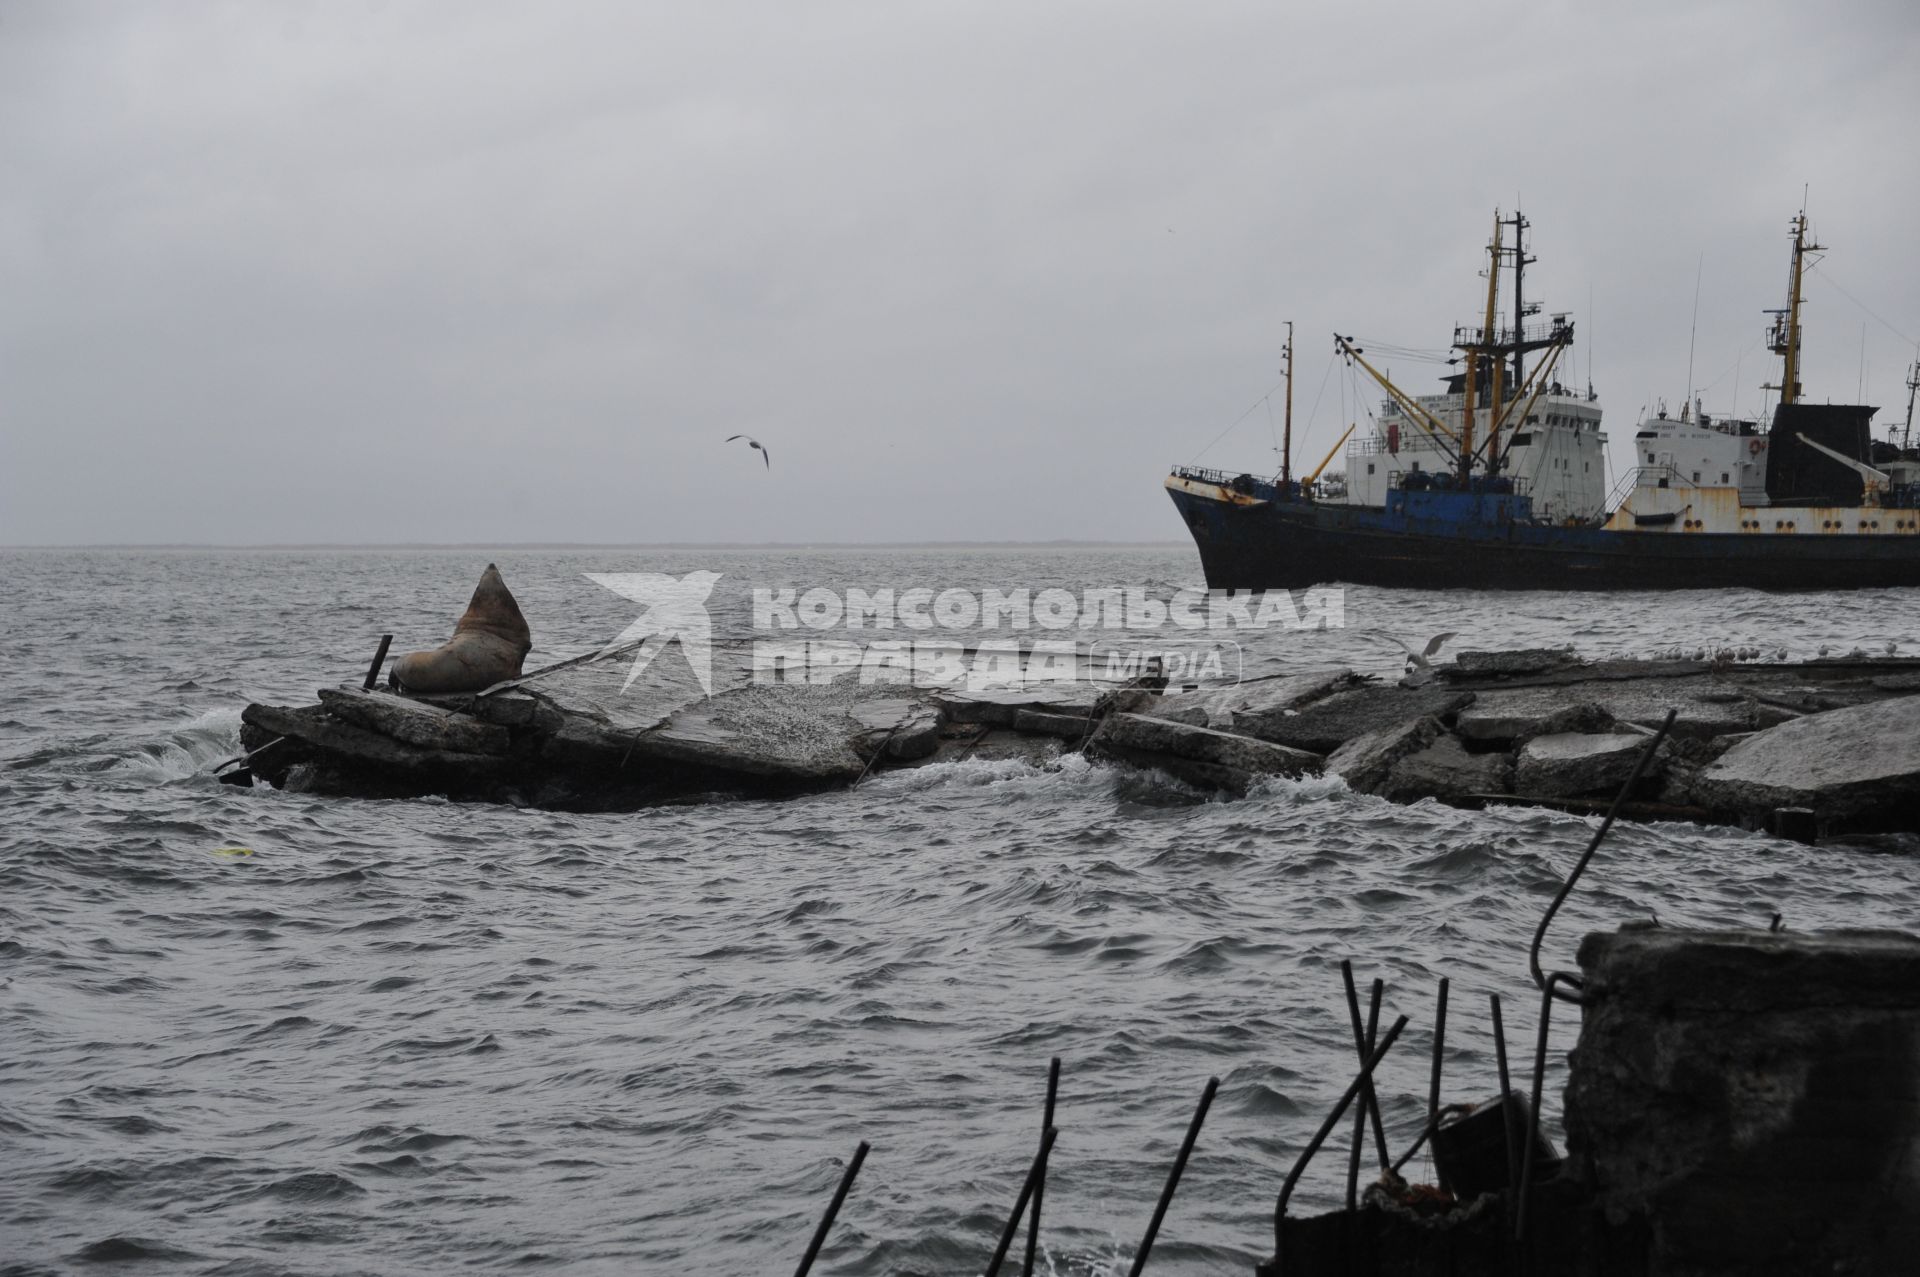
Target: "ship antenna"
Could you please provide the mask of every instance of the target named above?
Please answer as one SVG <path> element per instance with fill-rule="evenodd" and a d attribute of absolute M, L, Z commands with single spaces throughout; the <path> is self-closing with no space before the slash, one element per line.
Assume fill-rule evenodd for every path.
<path fill-rule="evenodd" d="M 1683 406 L 1682 420 L 1686 419 L 1686 413 L 1693 400 L 1695 348 L 1697 333 L 1698 304 L 1700 295 L 1703 271 L 1704 255 L 1703 250 L 1697 259 L 1696 280 L 1696 288 L 1693 306 L 1692 326 L 1690 330 L 1689 359 L 1686 402 Z"/>
<path fill-rule="evenodd" d="M 1524 269 L 1529 260 L 1525 255 L 1524 232 L 1529 225 L 1516 202 L 1516 212 L 1511 224 L 1514 228 L 1514 361 L 1513 384 L 1517 387 L 1525 383 L 1523 329 L 1525 314 L 1523 291 Z"/>
<path fill-rule="evenodd" d="M 1589 324 L 1586 342 L 1587 348 L 1588 375 L 1587 380 L 1588 401 L 1592 402 L 1594 398 L 1593 385 L 1593 363 L 1595 323 L 1594 318 L 1594 288 L 1590 279 L 1589 290 Z"/>
<path fill-rule="evenodd" d="M 1910 369 L 1906 384 L 1909 391 L 1909 399 L 1902 441 L 1902 451 L 1910 449 L 1916 390 L 1920 392 L 1920 348 L 1917 348 L 1915 360 Z"/>
<path fill-rule="evenodd" d="M 1290 461 L 1293 397 L 1293 321 L 1287 321 L 1287 339 L 1285 351 L 1285 383 L 1286 387 L 1281 476 L 1283 489 L 1291 484 L 1291 470 Z"/>

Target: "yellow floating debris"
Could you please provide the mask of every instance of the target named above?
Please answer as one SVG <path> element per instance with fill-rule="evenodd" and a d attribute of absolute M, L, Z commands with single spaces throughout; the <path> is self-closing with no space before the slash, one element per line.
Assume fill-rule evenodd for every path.
<path fill-rule="evenodd" d="M 215 849 L 212 854 L 223 857 L 249 857 L 255 854 L 251 848 L 234 846 L 232 847 L 223 847 Z"/>

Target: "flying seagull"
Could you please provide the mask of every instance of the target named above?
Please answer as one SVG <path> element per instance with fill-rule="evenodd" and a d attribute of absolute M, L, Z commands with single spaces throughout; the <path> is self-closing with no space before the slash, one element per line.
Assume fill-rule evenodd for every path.
<path fill-rule="evenodd" d="M 765 447 L 756 439 L 744 434 L 738 434 L 728 437 L 727 442 L 742 439 L 746 439 L 750 446 L 761 453 L 766 466 L 770 471 L 770 455 Z"/>
<path fill-rule="evenodd" d="M 1406 651 L 1405 675 L 1404 683 L 1408 686 L 1420 686 L 1434 678 L 1430 660 L 1445 643 L 1457 636 L 1455 632 L 1447 632 L 1435 636 L 1428 641 L 1423 650 L 1417 651 L 1395 635 L 1376 635 L 1398 645 Z"/>

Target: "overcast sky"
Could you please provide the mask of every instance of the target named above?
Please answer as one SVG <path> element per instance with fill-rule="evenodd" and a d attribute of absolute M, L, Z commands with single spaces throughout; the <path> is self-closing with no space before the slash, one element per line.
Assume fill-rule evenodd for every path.
<path fill-rule="evenodd" d="M 822 3 L 0 3 L 0 543 L 1025 540 L 1184 538 L 1160 483 L 1170 463 L 1196 459 L 1229 468 L 1276 469 L 1266 406 L 1287 320 L 1297 322 L 1296 455 L 1314 464 L 1358 408 L 1330 332 L 1435 350 L 1478 311 L 1490 218 L 1520 201 L 1534 226 L 1530 293 L 1578 323 L 1572 375 L 1599 390 L 1618 466 L 1643 404 L 1684 398 L 1698 277 L 1694 376 L 1710 411 L 1754 410 L 1778 367 L 1762 345 L 1763 308 L 1784 303 L 1789 221 L 1803 198 L 1829 256 L 1810 280 L 1804 384 L 1818 398 L 1883 404 L 1881 423 L 1902 418 L 1920 310 L 1920 10 L 1909 0 L 1820 3 Z M 1395 377 L 1424 392 L 1439 369 L 1402 363 Z M 773 466 L 724 437 L 744 430 L 767 444 Z"/>

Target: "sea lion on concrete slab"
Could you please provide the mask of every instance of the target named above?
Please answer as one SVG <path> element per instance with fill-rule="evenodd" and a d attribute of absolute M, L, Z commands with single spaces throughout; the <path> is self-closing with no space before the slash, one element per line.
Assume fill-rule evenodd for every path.
<path fill-rule="evenodd" d="M 504 680 L 518 677 L 531 646 L 530 628 L 494 564 L 488 564 L 450 641 L 435 649 L 408 653 L 395 660 L 389 680 L 404 691 L 426 694 L 476 692 Z"/>

